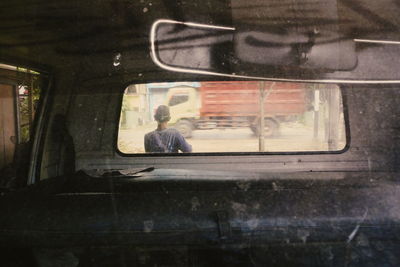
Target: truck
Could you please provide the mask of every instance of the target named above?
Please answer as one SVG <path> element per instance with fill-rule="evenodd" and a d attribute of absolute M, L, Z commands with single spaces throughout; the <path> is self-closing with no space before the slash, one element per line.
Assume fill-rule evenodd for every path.
<path fill-rule="evenodd" d="M 165 104 L 169 106 L 171 115 L 170 123 L 174 125 L 185 138 L 191 138 L 193 130 L 228 129 L 249 127 L 254 134 L 259 135 L 261 113 L 264 113 L 264 137 L 273 137 L 279 135 L 280 122 L 288 121 L 304 113 L 307 107 L 306 102 L 306 85 L 299 83 L 289 83 L 250 81 L 238 81 L 212 82 L 201 82 L 200 87 L 180 86 L 170 88 L 167 94 Z M 260 102 L 264 97 L 264 104 L 262 108 Z"/>

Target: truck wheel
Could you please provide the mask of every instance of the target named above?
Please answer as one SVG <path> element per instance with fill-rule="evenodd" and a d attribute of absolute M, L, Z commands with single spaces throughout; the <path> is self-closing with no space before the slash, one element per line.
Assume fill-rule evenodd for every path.
<path fill-rule="evenodd" d="M 184 120 L 180 120 L 175 126 L 175 127 L 181 134 L 184 138 L 188 138 L 192 137 L 193 125 L 190 121 Z"/>
<path fill-rule="evenodd" d="M 279 125 L 276 121 L 272 119 L 266 118 L 264 124 L 264 135 L 266 138 L 273 137 L 277 136 L 279 133 Z M 259 136 L 259 124 L 250 126 L 251 129 L 256 136 Z"/>
<path fill-rule="evenodd" d="M 264 129 L 266 138 L 267 137 L 274 137 L 278 135 L 279 133 L 279 124 L 275 121 L 271 119 L 266 119 L 265 122 L 265 127 Z"/>

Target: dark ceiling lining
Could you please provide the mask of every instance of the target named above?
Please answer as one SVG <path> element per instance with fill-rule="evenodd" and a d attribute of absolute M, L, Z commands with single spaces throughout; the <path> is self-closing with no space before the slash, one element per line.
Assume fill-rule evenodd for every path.
<path fill-rule="evenodd" d="M 59 61 L 83 56 L 108 57 L 118 51 L 131 51 L 137 59 L 148 60 L 148 38 L 150 26 L 156 19 L 163 18 L 231 26 L 231 10 L 234 18 L 244 23 L 285 28 L 295 27 L 312 28 L 316 25 L 329 27 L 339 22 L 340 31 L 354 34 L 356 38 L 371 37 L 400 40 L 399 29 L 400 25 L 399 4 L 397 0 L 334 0 L 317 1 L 307 0 L 301 1 L 297 0 L 256 0 L 252 1 L 244 0 L 220 0 L 214 1 L 206 0 L 180 1 L 164 0 L 157 1 L 143 0 L 137 1 L 113 0 L 97 1 L 93 0 L 77 1 L 66 0 L 62 1 L 14 0 L 3 0 L 0 4 L 0 58 L 14 56 L 48 65 L 58 64 Z"/>

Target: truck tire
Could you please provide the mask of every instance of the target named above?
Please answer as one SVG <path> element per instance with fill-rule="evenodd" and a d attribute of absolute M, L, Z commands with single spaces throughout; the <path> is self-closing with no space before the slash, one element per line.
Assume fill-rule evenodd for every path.
<path fill-rule="evenodd" d="M 181 134 L 184 138 L 188 138 L 192 137 L 193 125 L 190 121 L 186 120 L 179 120 L 175 126 L 175 127 Z"/>
<path fill-rule="evenodd" d="M 267 138 L 275 137 L 279 135 L 279 123 L 276 121 L 270 118 L 265 118 L 264 125 L 264 136 Z M 255 135 L 258 136 L 259 136 L 259 125 L 258 123 L 255 125 L 251 125 L 250 128 Z"/>

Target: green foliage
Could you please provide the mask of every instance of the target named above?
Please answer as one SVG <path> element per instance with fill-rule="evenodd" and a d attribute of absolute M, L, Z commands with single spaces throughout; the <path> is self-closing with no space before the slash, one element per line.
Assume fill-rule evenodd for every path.
<path fill-rule="evenodd" d="M 24 143 L 28 142 L 30 138 L 31 125 L 30 124 L 30 118 L 33 118 L 36 111 L 36 107 L 38 102 L 40 98 L 41 90 L 41 80 L 40 76 L 36 75 L 32 75 L 32 80 L 28 80 L 27 82 L 22 82 L 18 89 L 24 87 L 31 91 L 31 95 L 19 95 L 18 97 L 20 122 L 20 126 L 21 142 Z M 31 111 L 29 107 L 31 101 L 32 107 Z"/>

